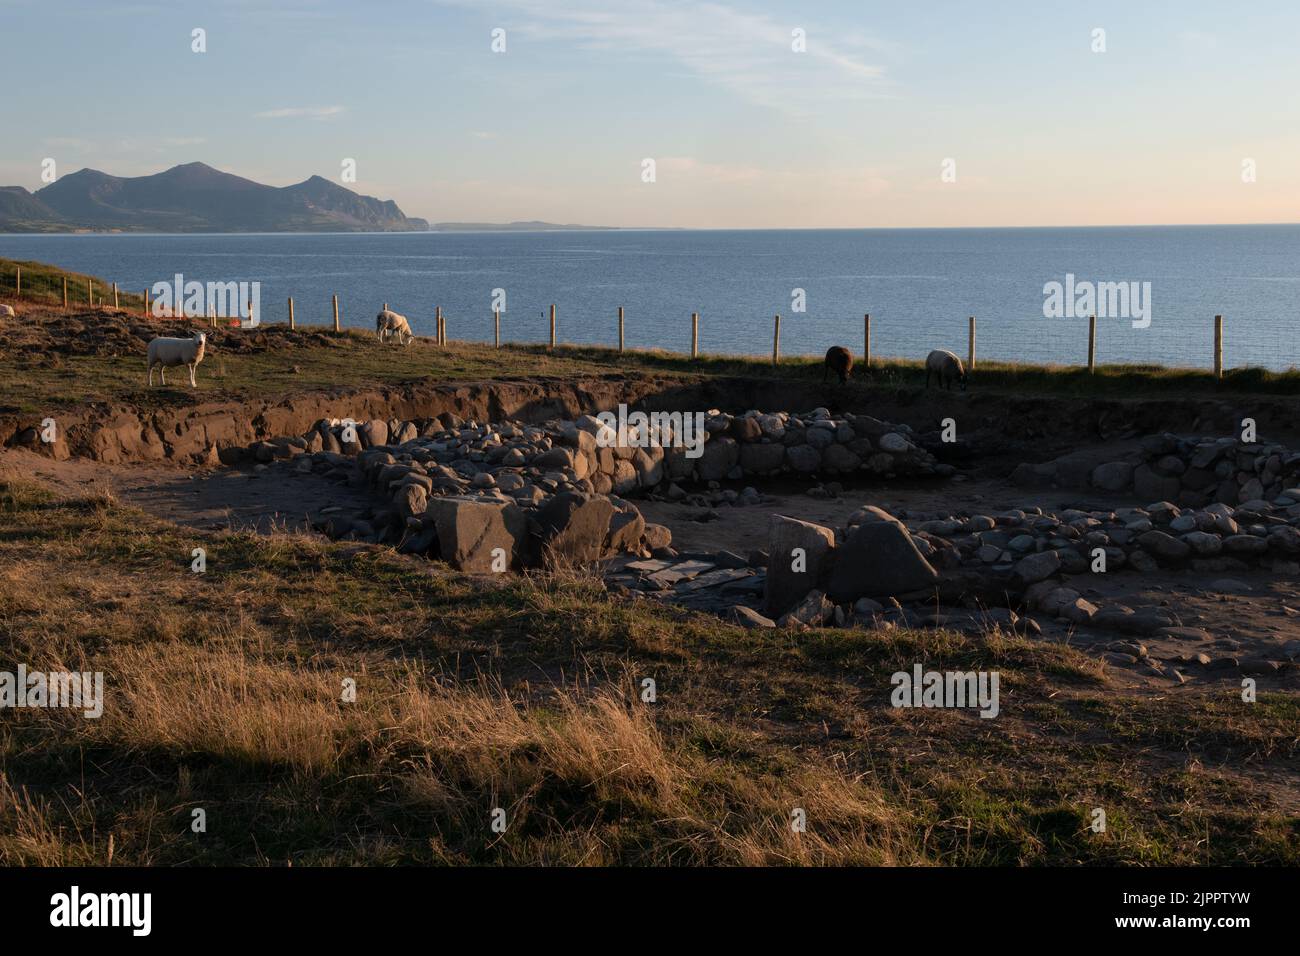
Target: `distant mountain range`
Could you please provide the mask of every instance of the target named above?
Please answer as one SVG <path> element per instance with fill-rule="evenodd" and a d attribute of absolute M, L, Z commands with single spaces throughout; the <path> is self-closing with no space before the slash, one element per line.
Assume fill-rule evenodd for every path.
<path fill-rule="evenodd" d="M 427 231 L 427 220 L 405 216 L 395 203 L 364 196 L 316 175 L 287 188 L 264 185 L 196 162 L 178 166 L 150 176 L 117 177 L 92 169 L 82 169 L 32 193 L 21 187 L 0 187 L 0 232 L 128 231 L 133 232 L 267 232 Z"/>

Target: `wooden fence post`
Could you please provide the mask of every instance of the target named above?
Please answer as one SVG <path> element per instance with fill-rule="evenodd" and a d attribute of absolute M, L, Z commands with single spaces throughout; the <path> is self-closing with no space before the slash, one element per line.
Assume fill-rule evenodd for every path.
<path fill-rule="evenodd" d="M 150 291 L 148 287 L 146 287 L 143 293 L 143 299 L 144 303 L 143 312 L 143 317 L 148 318 L 150 314 Z"/>
<path fill-rule="evenodd" d="M 550 347 L 553 351 L 556 346 L 556 308 L 555 304 L 551 304 L 550 309 Z"/>
<path fill-rule="evenodd" d="M 93 280 L 88 278 L 87 280 L 88 294 L 88 307 L 93 307 L 94 303 L 93 296 Z"/>
<path fill-rule="evenodd" d="M 692 359 L 698 359 L 698 342 L 699 320 L 698 312 L 692 312 L 692 326 L 691 355 Z"/>
<path fill-rule="evenodd" d="M 112 285 L 114 305 L 114 309 L 119 309 L 119 293 L 117 284 L 115 281 Z"/>
<path fill-rule="evenodd" d="M 438 346 L 442 346 L 445 344 L 444 335 L 444 329 L 443 318 L 440 306 L 435 306 L 435 341 Z"/>
<path fill-rule="evenodd" d="M 780 344 L 780 331 L 781 319 L 779 314 L 776 314 L 774 324 L 773 358 L 772 359 L 774 366 L 779 362 Z"/>
<path fill-rule="evenodd" d="M 1223 319 L 1222 315 L 1215 315 L 1214 340 L 1214 368 L 1216 380 L 1221 381 L 1223 376 Z"/>
<path fill-rule="evenodd" d="M 67 279 L 65 275 L 63 278 L 63 308 L 68 309 L 68 300 Z"/>
<path fill-rule="evenodd" d="M 494 310 L 494 347 L 499 349 L 501 344 L 500 335 L 500 314 L 499 310 Z"/>
<path fill-rule="evenodd" d="M 333 328 L 335 332 L 340 332 L 340 319 L 337 293 L 332 296 L 333 322 Z"/>
<path fill-rule="evenodd" d="M 1096 336 L 1096 315 L 1090 315 L 1089 320 L 1088 355 L 1088 369 L 1090 374 L 1095 374 Z"/>
<path fill-rule="evenodd" d="M 292 297 L 288 297 L 288 317 L 290 330 L 294 330 L 296 328 L 294 307 L 294 301 Z"/>
<path fill-rule="evenodd" d="M 974 316 L 969 316 L 969 323 L 968 358 L 968 371 L 974 371 L 976 362 L 976 320 Z"/>
<path fill-rule="evenodd" d="M 871 360 L 871 317 L 869 313 L 864 315 L 864 369 L 870 368 Z"/>
<path fill-rule="evenodd" d="M 618 330 L 619 352 L 624 353 L 624 306 L 618 306 Z"/>

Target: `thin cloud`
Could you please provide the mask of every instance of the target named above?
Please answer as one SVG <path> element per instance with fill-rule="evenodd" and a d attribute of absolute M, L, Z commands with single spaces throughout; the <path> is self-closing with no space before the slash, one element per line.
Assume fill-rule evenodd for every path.
<path fill-rule="evenodd" d="M 295 118 L 303 117 L 320 119 L 338 115 L 346 109 L 342 106 L 328 106 L 326 107 L 302 107 L 282 108 L 263 111 L 254 114 L 255 118 L 264 119 Z"/>
<path fill-rule="evenodd" d="M 568 40 L 588 49 L 650 52 L 673 58 L 692 73 L 721 86 L 750 101 L 785 112 L 804 113 L 826 99 L 869 99 L 884 96 L 885 70 L 853 53 L 833 30 L 821 30 L 800 12 L 780 21 L 767 14 L 746 11 L 718 3 L 688 4 L 673 0 L 568 0 L 562 5 L 549 0 L 502 0 L 494 8 L 513 13 L 515 18 L 496 16 L 493 24 L 535 40 Z M 792 48 L 796 28 L 805 32 L 806 52 L 796 53 Z M 479 7 L 468 0 L 436 0 L 445 4 Z M 881 46 L 859 38 L 851 46 Z"/>
<path fill-rule="evenodd" d="M 62 148 L 86 150 L 95 150 L 95 145 L 93 142 L 74 137 L 47 137 L 43 140 L 45 144 L 53 147 Z"/>
<path fill-rule="evenodd" d="M 752 183 L 763 179 L 767 174 L 759 168 L 745 165 L 703 162 L 693 157 L 675 157 L 669 156 L 657 160 L 656 169 L 692 180 L 714 183 Z"/>

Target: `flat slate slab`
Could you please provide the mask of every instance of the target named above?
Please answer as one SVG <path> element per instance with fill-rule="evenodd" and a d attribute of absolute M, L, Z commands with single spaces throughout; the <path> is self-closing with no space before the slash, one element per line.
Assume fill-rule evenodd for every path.
<path fill-rule="evenodd" d="M 632 561 L 623 565 L 624 568 L 634 571 L 646 573 L 651 573 L 663 570 L 672 566 L 674 562 L 670 560 L 656 559 L 648 559 L 644 560 Z"/>
<path fill-rule="evenodd" d="M 714 568 L 712 563 L 700 561 L 686 561 L 675 564 L 669 568 L 650 574 L 649 578 L 657 583 L 669 586 L 674 585 L 681 581 L 690 579 Z"/>
<path fill-rule="evenodd" d="M 677 592 L 689 592 L 722 585 L 750 576 L 752 572 L 747 569 L 720 569 L 699 575 L 692 580 L 677 585 Z"/>

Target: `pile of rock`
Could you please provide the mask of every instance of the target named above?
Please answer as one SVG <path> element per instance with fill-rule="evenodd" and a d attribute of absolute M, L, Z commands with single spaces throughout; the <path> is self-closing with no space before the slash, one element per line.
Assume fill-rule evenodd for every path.
<path fill-rule="evenodd" d="M 835 416 L 822 407 L 804 415 L 750 411 L 737 417 L 714 409 L 706 414 L 702 448 L 671 447 L 673 435 L 661 435 L 659 445 L 647 443 L 635 431 L 622 442 L 594 416 L 535 425 L 513 422 L 497 424 L 466 422 L 449 413 L 425 421 L 374 420 L 356 424 L 354 441 L 347 441 L 340 421 L 321 421 L 302 437 L 274 439 L 219 451 L 226 464 L 263 463 L 321 451 L 350 456 L 378 446 L 409 446 L 417 460 L 438 462 L 470 476 L 499 469 L 537 468 L 589 483 L 588 492 L 623 495 L 659 487 L 667 495 L 673 482 L 738 480 L 751 476 L 869 473 L 883 477 L 953 474 L 954 468 L 939 463 L 917 443 L 911 428 L 860 415 Z M 730 503 L 757 503 L 758 493 L 742 491 Z"/>
<path fill-rule="evenodd" d="M 226 454 L 227 462 L 252 459 L 260 469 L 281 461 L 292 469 L 369 489 L 382 504 L 359 514 L 333 508 L 316 522 L 317 529 L 334 538 L 395 544 L 400 552 L 438 556 L 464 571 L 483 572 L 538 566 L 552 567 L 586 564 L 615 553 L 649 554 L 671 543 L 669 529 L 647 524 L 634 506 L 617 497 L 598 494 L 572 464 L 571 448 L 553 444 L 540 428 L 512 425 L 496 428 L 447 416 L 427 423 L 370 421 L 349 427 L 338 421 L 321 420 L 304 436 L 255 443 L 238 456 Z M 533 464 L 525 464 L 524 447 L 530 448 Z"/>
<path fill-rule="evenodd" d="M 1088 487 L 1109 493 L 1132 493 L 1138 501 L 1170 501 L 1184 508 L 1199 508 L 1214 502 L 1232 505 L 1277 501 L 1288 489 L 1300 485 L 1300 454 L 1276 443 L 1246 443 L 1234 438 L 1188 438 L 1166 433 L 1142 438 L 1140 448 L 1124 459 L 1097 463 L 1086 469 L 1083 477 Z M 1020 484 L 1051 482 L 1063 487 L 1074 484 L 1076 457 L 1035 465 L 1023 465 L 1016 471 Z"/>
<path fill-rule="evenodd" d="M 837 417 L 822 407 L 805 414 L 765 413 L 752 409 L 737 417 L 711 409 L 704 422 L 709 438 L 702 457 L 694 462 L 693 476 L 701 481 L 790 473 L 807 475 L 867 473 L 884 477 L 923 475 L 952 475 L 956 469 L 936 462 L 932 455 L 919 446 L 910 426 L 885 422 L 870 416 L 846 413 Z M 691 477 L 690 459 L 669 467 L 670 477 Z"/>
<path fill-rule="evenodd" d="M 491 555 L 506 552 L 512 567 L 590 560 L 621 552 L 650 558 L 670 545 L 669 529 L 647 523 L 624 495 L 640 494 L 697 504 L 713 517 L 712 507 L 754 505 L 763 500 L 756 488 L 722 489 L 718 482 L 758 474 L 866 471 L 884 476 L 952 473 L 916 444 L 909 428 L 864 416 L 833 416 L 824 408 L 803 416 L 749 412 L 739 417 L 711 409 L 695 449 L 672 447 L 674 436 L 662 433 L 655 444 L 634 429 L 623 442 L 593 415 L 571 421 L 480 423 L 446 413 L 429 420 L 318 421 L 306 434 L 220 450 L 222 462 L 265 468 L 276 462 L 291 462 L 291 468 L 369 487 L 383 504 L 365 515 L 334 513 L 318 523 L 331 536 L 395 543 L 404 551 L 436 553 L 460 567 L 480 571 Z M 707 482 L 708 493 L 687 493 L 678 482 Z"/>
<path fill-rule="evenodd" d="M 1283 491 L 1272 504 L 1259 501 L 1234 507 L 1217 502 L 1202 509 L 1182 509 L 1169 502 L 1112 511 L 1068 509 L 1054 514 L 1035 508 L 976 515 L 906 515 L 908 523 L 874 506 L 858 510 L 841 532 L 785 517 L 774 517 L 770 531 L 764 610 L 770 617 L 794 613 L 799 620 L 810 601 L 814 617 L 834 615 L 834 606 L 850 607 L 861 598 L 931 601 L 935 599 L 1032 604 L 1041 591 L 1059 590 L 1064 576 L 1109 572 L 1128 567 L 1142 571 L 1186 567 L 1202 573 L 1226 573 L 1261 568 L 1292 576 L 1300 574 L 1300 487 Z M 1077 623 L 1094 613 L 1082 603 L 1065 615 Z"/>
<path fill-rule="evenodd" d="M 1200 509 L 1185 509 L 1165 500 L 1144 507 L 1109 510 L 1068 509 L 1054 514 L 1035 508 L 969 516 L 933 516 L 912 523 L 919 549 L 940 568 L 983 568 L 988 575 L 1012 588 L 1026 586 L 1058 574 L 1090 574 L 1101 556 L 1106 572 L 1128 567 L 1147 572 L 1160 567 L 1189 567 L 1200 572 L 1220 573 L 1262 567 L 1281 574 L 1300 574 L 1300 488 L 1293 488 L 1279 495 L 1274 502 L 1253 501 L 1235 507 L 1217 502 Z"/>

